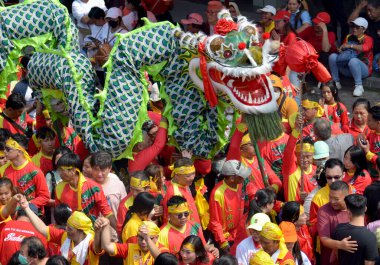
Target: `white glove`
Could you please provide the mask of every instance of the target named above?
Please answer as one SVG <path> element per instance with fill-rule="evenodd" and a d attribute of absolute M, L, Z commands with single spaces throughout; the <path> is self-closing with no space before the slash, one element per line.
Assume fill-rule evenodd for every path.
<path fill-rule="evenodd" d="M 156 102 L 161 100 L 159 92 L 159 89 L 157 83 L 154 83 L 150 88 L 150 99 L 152 102 Z"/>

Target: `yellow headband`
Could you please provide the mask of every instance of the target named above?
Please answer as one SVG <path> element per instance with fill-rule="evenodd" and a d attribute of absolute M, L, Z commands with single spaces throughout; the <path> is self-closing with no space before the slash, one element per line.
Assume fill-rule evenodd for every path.
<path fill-rule="evenodd" d="M 315 116 L 319 117 L 322 117 L 324 112 L 324 111 L 321 105 L 317 102 L 311 101 L 307 99 L 302 101 L 302 107 L 309 109 L 317 108 L 317 115 Z"/>
<path fill-rule="evenodd" d="M 93 234 L 93 227 L 91 219 L 88 218 L 83 212 L 75 211 L 74 211 L 67 221 L 67 225 L 68 225 L 76 229 L 82 230 L 86 235 L 90 233 Z"/>
<path fill-rule="evenodd" d="M 160 232 L 160 230 L 156 224 L 154 222 L 150 221 L 143 221 L 140 226 L 141 229 L 141 226 L 145 226 L 146 227 L 148 231 L 148 235 L 151 236 L 158 236 Z"/>
<path fill-rule="evenodd" d="M 314 153 L 314 146 L 311 144 L 307 143 L 303 143 L 303 148 L 302 146 L 303 152 L 310 153 Z M 301 144 L 297 144 L 296 147 L 296 152 L 299 153 L 300 153 L 301 149 Z"/>
<path fill-rule="evenodd" d="M 73 167 L 71 166 L 60 166 L 61 169 L 68 170 L 73 169 Z"/>
<path fill-rule="evenodd" d="M 195 252 L 195 249 L 193 244 L 189 243 L 186 244 L 182 246 L 185 247 L 189 250 L 193 252 Z"/>
<path fill-rule="evenodd" d="M 150 186 L 150 181 L 148 180 L 143 180 L 136 178 L 132 176 L 130 180 L 130 186 L 136 188 L 145 188 Z"/>
<path fill-rule="evenodd" d="M 4 151 L 0 151 L 0 156 L 5 156 L 5 155 Z"/>
<path fill-rule="evenodd" d="M 6 142 L 6 147 L 7 147 L 21 151 L 24 155 L 25 158 L 30 162 L 31 162 L 31 159 L 29 155 L 23 147 L 13 139 L 11 138 L 9 138 Z"/>
<path fill-rule="evenodd" d="M 251 143 L 251 140 L 249 134 L 246 134 L 242 139 L 240 146 L 244 146 L 243 145 Z"/>
<path fill-rule="evenodd" d="M 185 212 L 189 212 L 189 210 L 188 203 L 186 202 L 181 204 L 169 206 L 168 209 L 168 213 L 178 214 L 181 213 Z"/>
<path fill-rule="evenodd" d="M 196 171 L 194 166 L 184 166 L 176 168 L 174 168 L 174 165 L 172 165 L 168 167 L 170 168 L 168 169 L 172 170 L 171 177 L 172 179 L 176 174 L 183 175 L 195 173 L 195 171 Z"/>

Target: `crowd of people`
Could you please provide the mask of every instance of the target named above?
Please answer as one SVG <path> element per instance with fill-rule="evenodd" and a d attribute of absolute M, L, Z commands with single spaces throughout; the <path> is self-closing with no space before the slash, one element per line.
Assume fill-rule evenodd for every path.
<path fill-rule="evenodd" d="M 20 80 L 10 83 L 7 99 L 1 103 L 0 128 L 0 264 L 73 264 L 88 265 L 105 264 L 148 265 L 153 264 L 226 265 L 379 264 L 380 230 L 380 104 L 372 106 L 366 98 L 358 98 L 350 109 L 339 99 L 340 74 L 354 78 L 353 96 L 361 97 L 364 92 L 362 81 L 374 71 L 379 71 L 380 50 L 380 0 L 361 1 L 343 21 L 341 11 L 334 13 L 339 1 L 326 1 L 326 10 L 313 16 L 306 0 L 288 0 L 285 9 L 268 5 L 256 11 L 262 15 L 257 24 L 258 32 L 280 42 L 285 49 L 299 38 L 309 41 L 318 52 L 320 61 L 331 72 L 332 80 L 313 89 L 307 88 L 299 73 L 287 69 L 285 76 L 275 71 L 280 65 L 275 65 L 270 75 L 284 131 L 275 139 L 255 143 L 251 140 L 244 113 L 233 125 L 229 143 L 212 160 L 194 157 L 191 150 L 179 150 L 168 143 L 168 121 L 162 114 L 166 104 L 159 97 L 159 83 L 150 84 L 149 121 L 142 125 L 143 141 L 133 146 L 133 159 L 117 161 L 106 151 L 90 153 L 82 140 L 70 126 L 59 120 L 53 121 L 44 105 L 33 97 L 32 89 L 28 85 L 27 71 L 28 55 L 20 60 Z M 101 86 L 105 79 L 103 64 L 107 59 L 107 45 L 113 47 L 117 33 L 123 34 L 144 25 L 142 18 L 147 17 L 151 22 L 173 20 L 170 12 L 174 3 L 170 0 L 130 0 L 122 1 L 76 0 L 71 3 L 64 2 L 79 29 L 81 50 L 91 59 Z M 241 14 L 238 5 L 233 2 L 209 1 L 204 14 L 192 13 L 180 21 L 184 30 L 197 34 L 213 35 L 220 11 L 226 7 L 236 21 Z M 336 38 L 337 24 L 340 24 L 341 37 Z"/>

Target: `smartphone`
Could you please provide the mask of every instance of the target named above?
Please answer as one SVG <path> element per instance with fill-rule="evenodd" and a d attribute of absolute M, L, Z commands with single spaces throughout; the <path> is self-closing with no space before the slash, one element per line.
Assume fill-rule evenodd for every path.
<path fill-rule="evenodd" d="M 363 145 L 367 145 L 367 141 L 364 139 L 360 138 L 359 140 Z"/>

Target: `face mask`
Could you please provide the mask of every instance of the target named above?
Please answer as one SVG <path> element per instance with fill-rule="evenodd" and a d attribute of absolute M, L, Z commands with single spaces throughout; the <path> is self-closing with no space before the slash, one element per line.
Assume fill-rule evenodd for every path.
<path fill-rule="evenodd" d="M 111 28 L 116 28 L 118 26 L 119 22 L 120 21 L 109 21 L 108 23 Z"/>
<path fill-rule="evenodd" d="M 19 261 L 21 265 L 27 265 L 29 264 L 27 259 L 28 258 L 24 257 L 20 252 L 18 256 L 18 261 Z"/>

